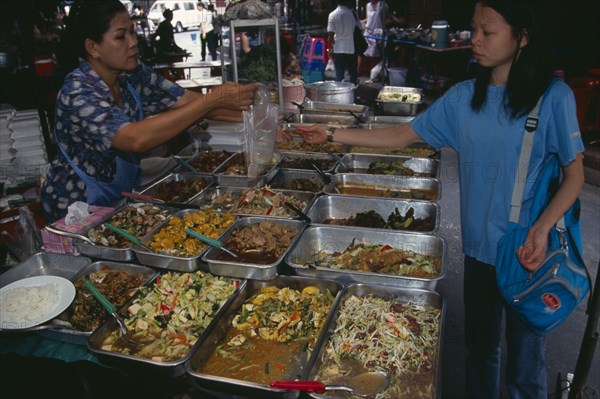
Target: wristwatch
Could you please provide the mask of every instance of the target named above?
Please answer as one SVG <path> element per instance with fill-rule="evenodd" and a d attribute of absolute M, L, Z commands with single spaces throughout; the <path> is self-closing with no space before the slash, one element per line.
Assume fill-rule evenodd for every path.
<path fill-rule="evenodd" d="M 334 132 L 335 132 L 337 128 L 332 126 L 326 130 L 327 137 L 327 141 L 329 142 L 333 142 L 334 140 Z"/>

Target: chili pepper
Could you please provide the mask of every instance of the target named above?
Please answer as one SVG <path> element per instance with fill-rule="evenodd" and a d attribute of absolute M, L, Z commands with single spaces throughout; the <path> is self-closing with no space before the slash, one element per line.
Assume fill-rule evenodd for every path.
<path fill-rule="evenodd" d="M 389 245 L 387 245 L 387 244 L 383 246 L 380 251 L 382 252 L 388 250 L 392 249 L 393 247 Z"/>
<path fill-rule="evenodd" d="M 161 310 L 164 315 L 168 315 L 170 312 L 170 308 L 164 304 L 161 304 L 160 307 Z"/>

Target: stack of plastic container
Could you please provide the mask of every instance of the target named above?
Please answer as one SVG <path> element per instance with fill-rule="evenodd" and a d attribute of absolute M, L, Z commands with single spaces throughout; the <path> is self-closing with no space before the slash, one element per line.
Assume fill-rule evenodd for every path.
<path fill-rule="evenodd" d="M 322 81 L 325 67 L 327 63 L 326 48 L 326 43 L 325 38 L 319 37 L 309 37 L 306 41 L 301 62 L 303 80 L 307 83 Z"/>

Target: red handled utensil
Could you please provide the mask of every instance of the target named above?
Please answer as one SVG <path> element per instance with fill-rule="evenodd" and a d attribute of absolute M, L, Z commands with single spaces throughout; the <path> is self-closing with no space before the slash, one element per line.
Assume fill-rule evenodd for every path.
<path fill-rule="evenodd" d="M 127 192 L 121 192 L 121 195 L 133 199 L 152 203 L 180 209 L 201 209 L 198 205 L 173 202 L 166 201 L 144 194 L 139 194 Z"/>
<path fill-rule="evenodd" d="M 270 381 L 270 387 L 284 389 L 318 393 L 322 393 L 328 391 L 343 391 L 348 392 L 354 395 L 362 397 L 371 396 L 383 391 L 389 386 L 389 374 L 382 372 L 366 372 L 349 378 L 349 383 L 354 386 L 344 385 L 327 385 L 320 381 L 285 380 L 281 381 Z"/>

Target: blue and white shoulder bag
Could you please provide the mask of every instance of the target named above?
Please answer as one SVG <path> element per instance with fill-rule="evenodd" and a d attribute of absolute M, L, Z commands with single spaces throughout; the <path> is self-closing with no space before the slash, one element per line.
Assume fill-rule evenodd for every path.
<path fill-rule="evenodd" d="M 496 265 L 497 284 L 500 293 L 506 302 L 525 322 L 534 331 L 540 334 L 548 333 L 566 320 L 571 313 L 592 289 L 591 277 L 581 255 L 582 246 L 580 220 L 580 203 L 578 198 L 550 232 L 546 258 L 535 272 L 528 271 L 520 263 L 517 256 L 517 249 L 524 244 L 528 231 L 543 212 L 550 201 L 560 182 L 561 170 L 556 154 L 550 154 L 544 161 L 542 170 L 533 187 L 535 193 L 530 212 L 530 219 L 528 227 L 522 227 L 518 224 L 529 163 L 542 97 L 527 118 L 524 137 L 519 160 L 519 166 L 512 196 L 508 232 L 499 240 Z"/>

